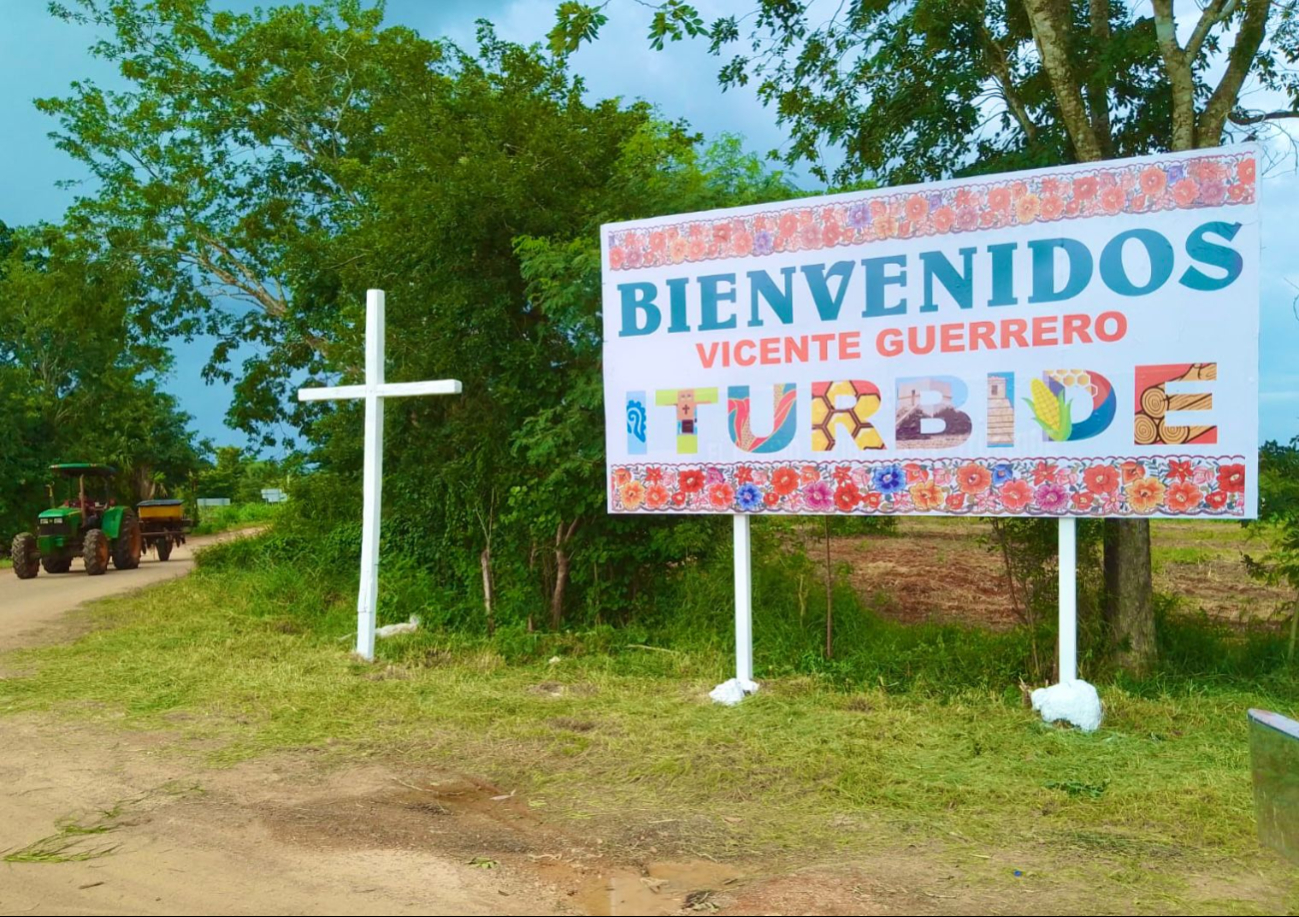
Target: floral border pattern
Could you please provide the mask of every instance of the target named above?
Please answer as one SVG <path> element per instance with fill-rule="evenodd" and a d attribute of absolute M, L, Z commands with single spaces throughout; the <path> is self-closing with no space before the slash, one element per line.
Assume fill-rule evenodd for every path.
<path fill-rule="evenodd" d="M 1244 516 L 1246 509 L 1246 465 L 1242 456 L 1218 457 L 1171 456 L 1156 458 L 944 458 L 919 460 L 794 463 L 764 462 L 706 465 L 631 464 L 611 468 L 610 507 L 612 512 L 940 515 L 1006 516 Z"/>
<path fill-rule="evenodd" d="M 800 206 L 714 221 L 694 220 L 614 231 L 608 235 L 608 269 L 615 271 L 701 261 L 862 244 L 893 238 L 904 239 L 1099 216 L 1252 203 L 1255 197 L 1256 161 L 1251 153 L 1215 154 L 1196 158 L 1039 175 L 925 191 L 876 192 L 857 200 L 818 206 Z"/>

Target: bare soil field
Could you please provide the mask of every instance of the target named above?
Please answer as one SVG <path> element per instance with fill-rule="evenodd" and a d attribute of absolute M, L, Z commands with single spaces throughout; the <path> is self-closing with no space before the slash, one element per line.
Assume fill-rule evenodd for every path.
<path fill-rule="evenodd" d="M 858 594 L 887 616 L 903 622 L 929 621 L 966 623 L 995 628 L 1012 627 L 1019 623 L 1011 598 L 1001 554 L 987 543 L 988 526 L 977 521 L 915 518 L 902 518 L 894 536 L 831 539 L 831 562 L 839 569 L 847 568 L 849 579 Z M 1155 589 L 1181 597 L 1179 611 L 1237 622 L 1277 622 L 1290 614 L 1295 598 L 1288 588 L 1264 583 L 1249 576 L 1243 557 L 1260 554 L 1267 548 L 1261 536 L 1252 536 L 1236 522 L 1156 521 L 1151 525 Z M 808 543 L 809 555 L 817 559 L 821 546 Z"/>

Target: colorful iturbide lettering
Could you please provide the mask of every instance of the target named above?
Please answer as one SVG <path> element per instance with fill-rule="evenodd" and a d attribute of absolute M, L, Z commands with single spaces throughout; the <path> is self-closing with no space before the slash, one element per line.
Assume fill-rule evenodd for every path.
<path fill-rule="evenodd" d="M 774 416 L 771 435 L 758 436 L 753 433 L 751 422 L 752 409 L 748 386 L 729 386 L 728 391 L 728 428 L 732 442 L 744 452 L 760 454 L 778 453 L 792 443 L 796 432 L 797 414 L 797 390 L 794 384 L 776 384 L 774 388 Z"/>

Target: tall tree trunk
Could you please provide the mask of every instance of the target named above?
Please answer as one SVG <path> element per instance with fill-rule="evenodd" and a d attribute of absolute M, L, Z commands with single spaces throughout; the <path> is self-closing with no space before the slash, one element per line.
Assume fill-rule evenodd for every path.
<path fill-rule="evenodd" d="M 1118 529 L 1113 520 L 1106 520 L 1103 525 L 1103 546 L 1104 602 L 1103 612 L 1108 631 L 1112 634 L 1117 631 L 1119 580 L 1121 567 L 1118 540 Z"/>
<path fill-rule="evenodd" d="M 1103 158 L 1103 148 L 1095 132 L 1092 120 L 1083 97 L 1082 86 L 1073 65 L 1073 57 L 1070 45 L 1071 5 L 1067 0 L 1023 0 L 1042 65 L 1049 82 L 1063 121 L 1079 161 L 1096 161 Z"/>
<path fill-rule="evenodd" d="M 561 519 L 557 527 L 554 555 L 556 568 L 554 587 L 551 599 L 551 630 L 557 630 L 561 627 L 565 594 L 570 574 L 571 556 L 567 547 L 580 521 L 575 519 L 566 530 Z"/>
<path fill-rule="evenodd" d="M 488 636 L 493 636 L 495 627 L 494 612 L 494 584 L 492 568 L 492 545 L 495 522 L 496 491 L 493 489 L 486 514 L 476 510 L 486 543 L 480 557 L 480 562 L 483 581 L 485 617 Z M 533 555 L 530 559 L 530 567 L 535 556 L 535 544 Z M 529 618 L 529 631 L 531 631 L 531 618 Z"/>
<path fill-rule="evenodd" d="M 1208 0 L 1184 49 L 1178 41 L 1172 0 L 1152 0 L 1157 40 L 1172 94 L 1172 146 L 1175 152 L 1220 145 L 1224 122 L 1238 103 L 1240 89 L 1264 37 L 1270 0 L 1245 0 L 1245 12 L 1229 53 L 1227 68 L 1197 119 L 1194 111 L 1193 70 L 1206 39 L 1236 4 L 1230 0 Z M 1106 520 L 1105 549 L 1106 609 L 1119 650 L 1117 660 L 1130 674 L 1143 675 L 1151 669 L 1157 656 L 1151 574 L 1150 522 L 1145 520 Z M 1025 0 L 1027 4 L 1049 4 L 1049 0 Z"/>
<path fill-rule="evenodd" d="M 1148 520 L 1111 520 L 1114 530 L 1112 537 L 1116 551 L 1114 561 L 1114 590 L 1109 600 L 1113 602 L 1113 630 L 1117 648 L 1117 660 L 1124 670 L 1136 676 L 1144 676 L 1150 672 L 1156 659 L 1156 645 L 1154 611 L 1152 599 L 1150 529 Z M 1106 565 L 1109 574 L 1111 560 L 1107 556 Z"/>
<path fill-rule="evenodd" d="M 1299 599 L 1295 603 L 1290 624 L 1290 632 L 1287 656 L 1287 661 L 1292 664 L 1294 660 L 1297 639 L 1299 639 Z"/>
<path fill-rule="evenodd" d="M 491 547 L 489 542 L 480 554 L 480 561 L 483 581 L 485 613 L 487 632 L 489 637 L 494 634 L 494 593 L 491 563 Z"/>

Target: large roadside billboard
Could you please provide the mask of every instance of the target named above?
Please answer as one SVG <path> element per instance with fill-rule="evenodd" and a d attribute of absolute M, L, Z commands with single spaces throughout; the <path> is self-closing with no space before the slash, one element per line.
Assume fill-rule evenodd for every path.
<path fill-rule="evenodd" d="M 1259 238 L 1255 148 L 1240 146 L 829 196 L 607 225 L 602 229 L 604 366 L 609 511 L 621 513 L 787 513 L 1253 517 L 1257 511 Z"/>

